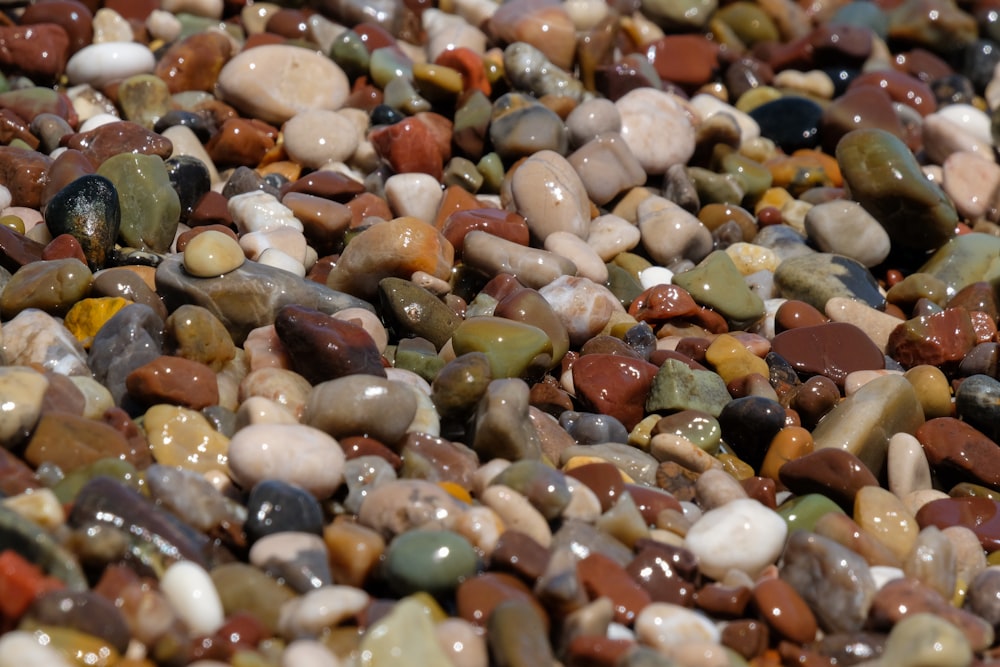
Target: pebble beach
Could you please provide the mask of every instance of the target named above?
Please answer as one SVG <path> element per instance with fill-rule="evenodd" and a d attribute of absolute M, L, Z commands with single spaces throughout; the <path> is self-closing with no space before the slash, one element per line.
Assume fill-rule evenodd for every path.
<path fill-rule="evenodd" d="M 983 667 L 1000 664 L 1000 75 L 1000 5 L 994 0 L 322 0 L 272 3 L 249 0 L 0 0 L 0 667 Z"/>

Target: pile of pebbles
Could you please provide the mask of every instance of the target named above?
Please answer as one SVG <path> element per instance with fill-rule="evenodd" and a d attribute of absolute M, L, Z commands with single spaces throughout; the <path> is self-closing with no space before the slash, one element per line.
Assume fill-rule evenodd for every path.
<path fill-rule="evenodd" d="M 472 667 L 957 666 L 997 664 L 1000 617 L 1000 215 L 998 13 L 987 0 L 771 1 L 661 0 L 326 0 L 274 3 L 246 0 L 0 0 L 0 641 L 0 666 Z"/>

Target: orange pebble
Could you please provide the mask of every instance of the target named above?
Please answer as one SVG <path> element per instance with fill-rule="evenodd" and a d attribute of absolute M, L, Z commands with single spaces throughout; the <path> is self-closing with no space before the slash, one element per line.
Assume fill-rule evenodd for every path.
<path fill-rule="evenodd" d="M 811 434 L 807 429 L 797 426 L 790 426 L 781 429 L 772 440 L 760 469 L 760 476 L 778 480 L 780 467 L 788 461 L 798 458 L 813 451 L 814 442 Z"/>

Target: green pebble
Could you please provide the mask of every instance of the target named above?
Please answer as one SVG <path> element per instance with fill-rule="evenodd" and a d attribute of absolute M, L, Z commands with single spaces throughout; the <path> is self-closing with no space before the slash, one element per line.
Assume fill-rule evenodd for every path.
<path fill-rule="evenodd" d="M 724 316 L 734 328 L 742 329 L 763 317 L 765 309 L 762 299 L 752 291 L 729 255 L 723 251 L 713 251 L 693 269 L 674 275 L 673 283 L 688 291 L 699 304 L 712 308 Z"/>
<path fill-rule="evenodd" d="M 462 157 L 453 157 L 445 167 L 442 180 L 445 186 L 457 185 L 471 193 L 477 193 L 482 186 L 485 179 L 472 161 Z"/>
<path fill-rule="evenodd" d="M 179 223 L 181 209 L 179 197 L 172 185 L 163 160 L 159 156 L 130 153 L 121 153 L 106 160 L 98 169 L 97 174 L 111 181 L 118 192 L 121 214 L 119 234 L 123 244 L 142 250 L 164 253 L 169 250 Z"/>
<path fill-rule="evenodd" d="M 400 534 L 389 545 L 384 556 L 383 574 L 390 587 L 400 595 L 408 595 L 422 591 L 437 596 L 451 594 L 463 580 L 475 575 L 479 564 L 476 551 L 463 536 L 449 530 L 414 530 Z"/>
<path fill-rule="evenodd" d="M 919 271 L 935 277 L 944 282 L 950 295 L 975 282 L 984 281 L 992 283 L 995 290 L 1000 286 L 1000 237 L 979 233 L 970 233 L 953 238 L 935 252 Z"/>
<path fill-rule="evenodd" d="M 717 418 L 725 406 L 731 399 L 724 380 L 714 372 L 694 370 L 684 363 L 674 359 L 667 359 L 660 368 L 655 377 L 645 406 L 647 412 L 671 412 L 689 409 L 698 410 Z"/>
<path fill-rule="evenodd" d="M 25 227 L 23 219 L 15 215 L 5 215 L 0 217 L 0 224 L 13 230 L 21 234 L 25 234 Z"/>
<path fill-rule="evenodd" d="M 490 485 L 504 485 L 524 495 L 539 512 L 548 520 L 553 520 L 559 516 L 571 500 L 571 493 L 564 476 L 561 472 L 537 460 L 521 460 L 513 463 L 491 480 Z"/>
<path fill-rule="evenodd" d="M 56 484 L 51 489 L 61 503 L 67 504 L 72 502 L 81 488 L 92 479 L 101 476 L 108 477 L 122 482 L 134 488 L 138 488 L 141 482 L 141 477 L 134 465 L 126 461 L 114 458 L 103 458 L 67 474 Z"/>
<path fill-rule="evenodd" d="M 773 177 L 770 171 L 760 163 L 730 149 L 719 160 L 719 166 L 722 172 L 729 174 L 739 179 L 748 198 L 756 202 L 773 183 Z"/>
<path fill-rule="evenodd" d="M 528 376 L 547 370 L 551 365 L 553 357 L 553 345 L 547 334 L 540 328 L 527 324 L 496 317 L 469 317 L 453 331 L 452 343 L 456 356 L 471 352 L 483 352 L 489 361 L 493 378 L 512 378 Z"/>
<path fill-rule="evenodd" d="M 844 514 L 843 510 L 832 500 L 821 494 L 808 494 L 791 499 L 782 504 L 777 510 L 778 514 L 783 518 L 788 526 L 788 533 L 799 530 L 813 531 L 816 524 L 820 518 L 831 512 Z"/>
<path fill-rule="evenodd" d="M 360 36 L 354 30 L 346 30 L 336 38 L 331 46 L 329 56 L 352 79 L 368 73 L 370 58 L 369 52 Z"/>
<path fill-rule="evenodd" d="M 743 201 L 745 193 L 740 180 L 729 174 L 720 174 L 701 167 L 688 167 L 686 171 L 689 177 L 694 184 L 700 200 L 702 204 L 718 203 L 739 204 Z"/>
<path fill-rule="evenodd" d="M 708 453 L 714 455 L 718 452 L 722 441 L 721 428 L 718 421 L 710 414 L 695 410 L 685 410 L 662 418 L 655 426 L 657 433 L 669 433 L 684 437 L 690 442 Z"/>
<path fill-rule="evenodd" d="M 502 184 L 505 173 L 503 163 L 499 155 L 493 151 L 485 155 L 477 162 L 476 167 L 483 177 L 483 182 L 481 189 L 486 193 L 492 193 L 499 192 Z"/>
<path fill-rule="evenodd" d="M 401 339 L 395 350 L 394 357 L 394 367 L 412 371 L 428 382 L 432 382 L 445 363 L 437 354 L 432 344 L 428 340 L 417 338 Z"/>
<path fill-rule="evenodd" d="M 461 318 L 439 298 L 426 289 L 408 280 L 392 277 L 387 277 L 379 282 L 378 288 L 381 301 L 386 306 L 392 326 L 401 335 L 422 337 L 430 341 L 438 350 L 445 345 L 461 322 Z"/>

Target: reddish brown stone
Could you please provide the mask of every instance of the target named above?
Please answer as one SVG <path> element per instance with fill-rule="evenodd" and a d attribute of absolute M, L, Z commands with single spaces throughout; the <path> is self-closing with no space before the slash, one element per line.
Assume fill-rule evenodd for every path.
<path fill-rule="evenodd" d="M 781 304 L 775 314 L 775 329 L 777 333 L 792 329 L 822 324 L 829 321 L 826 316 L 808 303 L 797 300 L 788 300 Z"/>
<path fill-rule="evenodd" d="M 741 619 L 726 623 L 722 630 L 721 643 L 737 653 L 747 660 L 751 660 L 764 652 L 769 644 L 769 633 L 766 624 L 759 621 L 747 619 Z"/>
<path fill-rule="evenodd" d="M 285 186 L 282 190 L 282 195 L 292 192 L 308 194 L 333 200 L 342 203 L 346 203 L 356 196 L 365 192 L 364 184 L 338 172 L 326 170 L 312 172 Z"/>
<path fill-rule="evenodd" d="M 67 34 L 69 41 L 69 56 L 84 47 L 90 45 L 93 39 L 93 29 L 92 25 L 93 15 L 89 8 L 78 2 L 71 0 L 47 0 L 49 1 L 29 4 L 23 11 L 19 18 L 19 23 L 24 26 L 45 23 L 60 25 Z"/>
<path fill-rule="evenodd" d="M 641 585 L 653 601 L 670 603 L 689 607 L 693 606 L 696 587 L 692 582 L 697 570 L 697 562 L 693 554 L 685 549 L 646 539 L 637 541 L 635 546 L 637 553 L 625 569 L 635 581 Z"/>
<path fill-rule="evenodd" d="M 741 481 L 741 485 L 749 497 L 772 509 L 777 509 L 777 504 L 776 498 L 777 486 L 775 480 L 766 477 L 754 476 Z"/>
<path fill-rule="evenodd" d="M 40 243 L 23 235 L 4 225 L 0 225 L 0 264 L 10 272 L 16 272 L 20 267 L 33 262 L 41 260 L 44 246 Z"/>
<path fill-rule="evenodd" d="M 660 513 L 665 510 L 673 510 L 677 512 L 682 512 L 682 507 L 678 499 L 665 490 L 627 482 L 624 486 L 624 490 L 628 492 L 640 513 L 648 525 L 656 525 Z"/>
<path fill-rule="evenodd" d="M 55 23 L 40 23 L 33 25 L 0 26 L 0 69 L 7 73 L 18 72 L 41 84 L 55 82 L 64 72 L 70 53 L 70 41 L 66 31 L 62 26 Z"/>
<path fill-rule="evenodd" d="M 650 595 L 614 560 L 596 551 L 592 552 L 577 563 L 577 572 L 583 586 L 591 599 L 606 597 L 612 601 L 615 621 L 629 626 L 641 611 L 652 602 Z"/>
<path fill-rule="evenodd" d="M 417 477 L 434 482 L 450 482 L 464 489 L 472 488 L 475 482 L 473 476 L 479 466 L 479 458 L 473 450 L 462 444 L 423 433 L 408 433 L 399 445 L 399 451 L 407 471 L 405 477 Z"/>
<path fill-rule="evenodd" d="M 951 417 L 943 417 L 929 420 L 919 427 L 915 435 L 920 442 L 931 466 L 946 484 L 946 488 L 963 481 L 970 481 L 1000 490 L 1000 447 L 987 436 L 967 423 Z"/>
<path fill-rule="evenodd" d="M 876 630 L 887 631 L 904 618 L 913 614 L 928 613 L 938 616 L 959 628 L 969 641 L 973 650 L 978 651 L 990 645 L 993 635 L 993 628 L 983 619 L 967 611 L 955 607 L 937 591 L 912 578 L 905 577 L 890 581 L 878 590 L 872 602 L 868 617 L 870 626 Z"/>
<path fill-rule="evenodd" d="M 0 447 L 0 492 L 7 496 L 18 495 L 27 491 L 42 488 L 42 484 L 33 470 L 19 457 L 5 448 Z"/>
<path fill-rule="evenodd" d="M 995 323 L 1000 317 L 1000 296 L 990 283 L 981 281 L 968 285 L 957 292 L 947 303 L 947 308 L 964 308 L 970 312 L 979 311 L 987 313 Z"/>
<path fill-rule="evenodd" d="M 790 584 L 776 577 L 762 580 L 753 589 L 752 600 L 759 613 L 775 635 L 799 644 L 803 644 L 813 641 L 816 637 L 818 626 L 816 619 L 805 600 Z"/>
<path fill-rule="evenodd" d="M 942 529 L 955 525 L 964 526 L 971 529 L 976 535 L 987 552 L 1000 551 L 1000 502 L 983 497 L 961 497 L 957 498 L 943 498 L 926 503 L 917 512 L 916 519 L 921 528 L 932 525 Z"/>
<path fill-rule="evenodd" d="M 368 218 L 375 218 L 388 221 L 394 217 L 388 203 L 382 198 L 372 193 L 364 192 L 351 199 L 346 205 L 351 213 L 351 219 L 350 228 L 356 228 L 368 224 Z"/>
<path fill-rule="evenodd" d="M 51 198 L 70 183 L 83 176 L 95 173 L 96 169 L 91 161 L 80 151 L 70 149 L 66 149 L 56 158 L 52 161 L 46 174 L 47 178 L 41 193 L 40 209 L 44 210 Z"/>
<path fill-rule="evenodd" d="M 461 582 L 456 591 L 455 599 L 458 616 L 478 627 L 486 627 L 490 616 L 497 606 L 508 600 L 520 600 L 531 605 L 545 624 L 545 631 L 548 632 L 549 617 L 546 611 L 539 603 L 530 589 L 519 579 L 511 575 L 500 572 L 487 572 Z"/>
<path fill-rule="evenodd" d="M 368 374 L 382 377 L 386 376 L 381 360 L 381 356 L 371 336 L 360 326 L 299 305 L 287 305 L 279 311 L 274 323 L 277 334 L 291 359 L 294 369 L 313 384 L 353 374 Z"/>
<path fill-rule="evenodd" d="M 530 235 L 525 218 L 516 212 L 497 209 L 481 208 L 477 209 L 457 211 L 448 216 L 442 228 L 442 233 L 454 247 L 457 255 L 462 252 L 465 235 L 474 230 L 480 230 L 520 245 L 528 246 L 530 241 Z"/>
<path fill-rule="evenodd" d="M 173 148 L 170 140 L 131 121 L 118 121 L 102 125 L 90 131 L 71 135 L 66 144 L 68 148 L 81 151 L 95 167 L 99 167 L 108 158 L 123 153 L 135 153 L 158 156 L 164 159 L 170 158 Z"/>
<path fill-rule="evenodd" d="M 44 248 L 42 252 L 42 259 L 45 260 L 75 258 L 86 264 L 88 263 L 80 243 L 76 238 L 69 234 L 62 234 L 52 239 Z"/>
<path fill-rule="evenodd" d="M 164 355 L 130 372 L 126 378 L 126 386 L 130 396 L 146 406 L 164 402 L 197 410 L 218 404 L 219 398 L 218 384 L 216 375 L 207 365 L 180 357 L 168 356 Z"/>
<path fill-rule="evenodd" d="M 217 31 L 207 31 L 194 34 L 180 42 L 172 44 L 158 60 L 154 73 L 158 77 L 166 82 L 172 94 L 189 90 L 213 92 L 219 73 L 232 54 L 232 44 L 229 38 Z"/>
<path fill-rule="evenodd" d="M 106 410 L 102 417 L 102 421 L 114 429 L 124 437 L 129 444 L 130 448 L 129 460 L 139 469 L 143 470 L 153 463 L 152 454 L 144 432 L 128 414 L 121 408 L 116 406 Z"/>
<path fill-rule="evenodd" d="M 186 221 L 189 226 L 194 227 L 217 225 L 229 227 L 233 224 L 232 217 L 228 210 L 228 200 L 221 194 L 213 191 L 209 191 L 199 199 Z"/>
<path fill-rule="evenodd" d="M 833 156 L 837 144 L 844 135 L 853 130 L 870 128 L 883 130 L 892 134 L 903 141 L 912 149 L 919 145 L 919 141 L 907 132 L 894 109 L 892 100 L 887 92 L 875 85 L 852 87 L 848 92 L 832 101 L 824 110 L 820 126 L 824 149 Z"/>
<path fill-rule="evenodd" d="M 287 39 L 304 40 L 310 39 L 311 33 L 306 12 L 297 9 L 281 8 L 270 15 L 265 28 L 267 32 L 279 35 Z"/>
<path fill-rule="evenodd" d="M 13 206 L 17 206 L 38 209 L 41 203 L 42 192 L 46 182 L 48 168 L 52 163 L 52 159 L 45 155 L 31 150 L 16 147 L 0 146 L 0 181 L 10 192 Z"/>
<path fill-rule="evenodd" d="M 435 64 L 452 68 L 458 71 L 463 78 L 463 91 L 478 90 L 488 97 L 490 96 L 492 87 L 487 77 L 485 65 L 481 56 L 470 48 L 461 46 L 457 48 L 442 51 L 435 60 Z"/>
<path fill-rule="evenodd" d="M 694 501 L 696 497 L 696 486 L 699 474 L 684 467 L 674 461 L 667 461 L 660 464 L 656 471 L 656 483 L 659 488 L 667 492 L 679 501 Z"/>
<path fill-rule="evenodd" d="M 585 635 L 576 635 L 570 642 L 566 652 L 566 666 L 571 667 L 614 667 L 623 663 L 624 657 L 636 644 L 633 640 L 625 639 L 614 639 L 603 636 Z"/>
<path fill-rule="evenodd" d="M 892 69 L 882 69 L 884 70 L 864 72 L 852 80 L 849 88 L 868 85 L 874 85 L 886 91 L 894 102 L 905 104 L 925 116 L 937 110 L 937 101 L 929 85 L 917 78 L 900 71 Z"/>
<path fill-rule="evenodd" d="M 752 597 L 752 592 L 750 588 L 743 586 L 731 586 L 718 583 L 708 583 L 697 590 L 695 597 L 695 603 L 697 607 L 715 617 L 732 618 L 739 618 L 743 616 L 746 608 Z"/>
<path fill-rule="evenodd" d="M 401 457 L 377 439 L 364 436 L 347 436 L 338 440 L 347 460 L 364 456 L 374 455 L 384 459 L 395 469 L 399 469 L 403 463 Z"/>
<path fill-rule="evenodd" d="M 36 150 L 40 144 L 40 140 L 36 136 L 32 134 L 25 120 L 9 109 L 0 109 L 0 143 L 8 144 L 15 140 L 19 140 L 27 144 L 31 149 Z"/>
<path fill-rule="evenodd" d="M 719 45 L 700 35 L 688 34 L 662 36 L 650 43 L 646 48 L 645 55 L 661 78 L 688 89 L 694 89 L 711 81 L 719 67 Z"/>
<path fill-rule="evenodd" d="M 268 152 L 274 149 L 277 131 L 273 126 L 256 119 L 235 118 L 225 121 L 218 131 L 210 139 L 206 145 L 206 149 L 212 159 L 220 168 L 241 166 L 256 167 Z"/>
<path fill-rule="evenodd" d="M 923 364 L 938 366 L 959 363 L 976 343 L 976 333 L 968 311 L 960 308 L 949 308 L 941 312 L 908 320 L 897 326 L 890 335 L 886 350 L 887 354 L 907 368 Z"/>
<path fill-rule="evenodd" d="M 600 413 L 615 417 L 630 431 L 645 415 L 645 402 L 658 369 L 655 365 L 644 361 L 615 355 L 593 354 L 581 357 L 572 364 L 573 380 L 578 396 Z"/>
<path fill-rule="evenodd" d="M 772 342 L 772 350 L 791 364 L 798 373 L 827 376 L 842 387 L 848 374 L 861 370 L 880 370 L 885 368 L 885 360 L 881 351 L 863 331 L 854 325 L 843 322 L 831 322 L 823 324 L 787 330 L 775 336 Z"/>
<path fill-rule="evenodd" d="M 373 128 L 369 134 L 369 139 L 379 156 L 396 173 L 427 173 L 440 181 L 444 163 L 437 141 L 437 136 L 426 123 L 414 118 L 408 118 L 392 125 Z"/>
<path fill-rule="evenodd" d="M 506 529 L 500 536 L 491 555 L 490 566 L 492 570 L 500 570 L 514 574 L 530 584 L 534 583 L 544 572 L 548 565 L 550 554 L 548 550 L 528 535 L 515 529 Z"/>
<path fill-rule="evenodd" d="M 602 512 L 606 511 L 615 505 L 625 490 L 625 486 L 621 473 L 617 467 L 610 463 L 598 462 L 575 467 L 566 471 L 566 475 L 582 482 L 595 494 L 601 503 Z"/>
<path fill-rule="evenodd" d="M 780 480 L 789 490 L 798 495 L 818 493 L 826 496 L 838 504 L 848 512 L 853 512 L 855 495 L 865 486 L 879 486 L 878 480 L 862 461 L 852 453 L 836 447 L 824 447 L 788 461 L 782 465 L 779 472 Z"/>
<path fill-rule="evenodd" d="M 117 458 L 131 462 L 135 458 L 133 450 L 126 439 L 117 431 L 106 424 L 68 413 L 52 412 L 41 416 L 24 453 L 25 461 L 36 467 L 44 463 L 55 464 L 66 474 L 103 458 Z"/>

